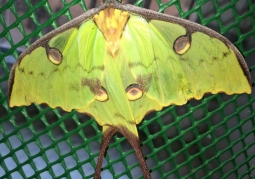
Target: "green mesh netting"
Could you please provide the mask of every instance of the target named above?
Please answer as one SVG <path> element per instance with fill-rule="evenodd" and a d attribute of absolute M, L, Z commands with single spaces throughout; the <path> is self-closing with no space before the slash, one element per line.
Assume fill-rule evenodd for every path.
<path fill-rule="evenodd" d="M 0 154 L 0 178 L 85 178 L 92 178 L 96 164 L 101 140 L 101 130 L 95 121 L 87 116 L 75 112 L 67 113 L 59 109 L 51 109 L 46 106 L 32 105 L 28 107 L 9 108 L 7 94 L 7 82 L 11 66 L 22 50 L 44 34 L 70 19 L 77 10 L 85 11 L 91 6 L 96 5 L 95 1 L 70 0 L 0 0 L 0 7 Z M 227 178 L 231 179 L 238 178 L 255 178 L 255 145 L 254 92 L 250 95 L 238 95 L 228 96 L 223 94 L 213 95 L 208 95 L 199 101 L 192 100 L 183 106 L 172 106 L 146 116 L 142 123 L 138 126 L 141 145 L 153 178 Z M 145 5 L 161 12 L 177 12 L 181 18 L 189 18 L 220 32 L 232 41 L 239 48 L 246 60 L 251 71 L 252 76 L 254 80 L 255 56 L 255 6 L 253 0 L 202 0 L 190 1 L 188 6 L 186 0 L 148 1 L 137 0 L 133 4 L 140 6 Z M 133 150 L 125 138 L 120 135 L 115 135 L 110 144 L 106 155 L 101 174 L 102 178 L 143 178 L 141 170 Z"/>

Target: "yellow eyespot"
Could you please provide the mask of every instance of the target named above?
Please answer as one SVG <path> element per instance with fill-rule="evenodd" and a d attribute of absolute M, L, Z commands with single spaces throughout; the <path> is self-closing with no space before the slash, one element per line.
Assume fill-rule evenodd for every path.
<path fill-rule="evenodd" d="M 138 84 L 132 84 L 126 88 L 126 93 L 129 100 L 132 101 L 136 100 L 142 97 L 143 93 L 141 89 L 140 89 Z"/>
<path fill-rule="evenodd" d="M 98 91 L 96 96 L 96 100 L 103 102 L 108 100 L 108 95 L 105 89 L 103 89 L 105 88 L 101 86 L 101 90 L 100 88 L 99 91 Z"/>
<path fill-rule="evenodd" d="M 52 48 L 47 51 L 48 59 L 54 64 L 59 65 L 62 61 L 62 57 L 63 59 L 62 54 L 59 50 Z"/>
<path fill-rule="evenodd" d="M 177 38 L 174 44 L 174 49 L 177 54 L 181 55 L 185 53 L 189 50 L 190 46 L 191 46 L 189 37 L 185 36 L 180 36 L 182 37 Z"/>

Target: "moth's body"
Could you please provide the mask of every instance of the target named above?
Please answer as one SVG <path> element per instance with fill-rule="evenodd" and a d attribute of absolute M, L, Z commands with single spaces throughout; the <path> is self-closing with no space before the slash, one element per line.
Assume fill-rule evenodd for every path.
<path fill-rule="evenodd" d="M 104 3 L 100 8 L 92 10 L 39 40 L 22 54 L 13 68 L 9 82 L 10 88 L 9 92 L 10 106 L 28 105 L 32 103 L 46 103 L 53 108 L 60 107 L 67 111 L 74 109 L 82 113 L 86 113 L 94 117 L 103 128 L 103 137 L 99 160 L 96 171 L 95 178 L 99 177 L 104 152 L 110 139 L 117 131 L 122 133 L 129 141 L 134 148 L 142 168 L 145 178 L 151 178 L 141 151 L 136 124 L 140 123 L 146 113 L 173 104 L 180 105 L 185 104 L 190 98 L 201 99 L 205 93 L 214 93 L 224 92 L 228 94 L 251 92 L 251 81 L 249 71 L 242 56 L 238 51 L 228 40 L 216 33 L 204 27 L 187 21 L 128 5 L 123 5 L 111 0 Z M 35 69 L 34 66 L 41 66 Z"/>

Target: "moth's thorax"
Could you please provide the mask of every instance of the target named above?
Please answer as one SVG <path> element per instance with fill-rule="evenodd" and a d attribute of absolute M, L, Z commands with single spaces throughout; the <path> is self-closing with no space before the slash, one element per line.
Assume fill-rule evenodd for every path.
<path fill-rule="evenodd" d="M 129 18 L 129 13 L 125 11 L 122 11 L 118 9 L 110 8 L 108 8 L 101 11 L 92 18 L 100 30 L 103 34 L 107 43 L 107 50 L 114 58 L 117 53 L 119 48 L 119 41 L 121 37 L 122 33 Z"/>

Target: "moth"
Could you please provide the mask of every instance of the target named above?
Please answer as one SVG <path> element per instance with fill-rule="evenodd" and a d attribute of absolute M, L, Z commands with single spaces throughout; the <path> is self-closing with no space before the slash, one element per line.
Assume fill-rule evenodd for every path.
<path fill-rule="evenodd" d="M 102 139 L 99 157 L 94 178 L 99 179 L 103 158 L 108 144 L 113 135 L 118 132 L 125 136 L 134 149 L 143 172 L 144 178 L 151 178 L 150 173 L 142 153 L 136 125 L 140 123 L 146 114 L 152 111 L 158 111 L 168 105 L 183 105 L 190 99 L 200 99 L 207 93 L 215 94 L 223 92 L 229 95 L 245 93 L 251 94 L 251 77 L 248 68 L 242 55 L 232 43 L 221 35 L 207 28 L 195 23 L 175 17 L 148 10 L 130 5 L 125 5 L 113 0 L 107 0 L 98 7 L 87 12 L 49 33 L 34 43 L 21 54 L 12 68 L 9 80 L 9 106 L 27 106 L 33 103 L 41 104 L 46 103 L 52 108 L 60 107 L 66 111 L 74 110 L 92 116 L 102 127 Z"/>

